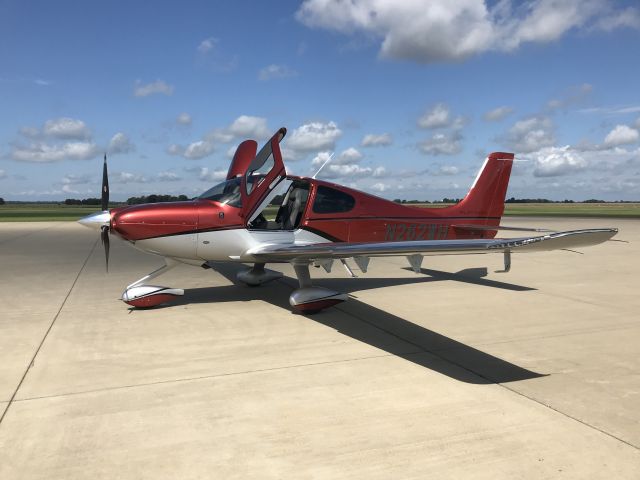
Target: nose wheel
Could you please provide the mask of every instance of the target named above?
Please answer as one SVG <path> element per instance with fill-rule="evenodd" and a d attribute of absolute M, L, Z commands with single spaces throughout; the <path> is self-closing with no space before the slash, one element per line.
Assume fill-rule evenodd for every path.
<path fill-rule="evenodd" d="M 144 285 L 145 282 L 157 277 L 176 266 L 177 262 L 171 259 L 165 259 L 165 265 L 127 286 L 121 298 L 127 304 L 137 308 L 148 308 L 172 301 L 177 297 L 184 295 L 185 290 L 153 285 Z"/>

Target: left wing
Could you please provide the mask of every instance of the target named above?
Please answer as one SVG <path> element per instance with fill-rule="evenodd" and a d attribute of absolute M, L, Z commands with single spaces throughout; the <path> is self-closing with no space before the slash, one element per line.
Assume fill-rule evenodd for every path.
<path fill-rule="evenodd" d="M 308 244 L 262 244 L 247 250 L 241 257 L 259 262 L 308 262 L 321 259 L 336 259 L 352 257 L 375 257 L 401 255 L 415 255 L 475 254 L 509 252 L 529 252 L 579 248 L 603 243 L 613 237 L 619 231 L 614 228 L 600 228 L 551 233 L 543 236 L 497 239 L 427 240 L 392 242 L 358 243 L 343 242 Z"/>

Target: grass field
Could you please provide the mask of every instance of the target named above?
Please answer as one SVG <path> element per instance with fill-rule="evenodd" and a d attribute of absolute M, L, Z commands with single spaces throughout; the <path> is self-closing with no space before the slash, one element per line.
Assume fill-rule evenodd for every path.
<path fill-rule="evenodd" d="M 532 203 L 530 204 L 507 204 L 505 215 L 520 216 L 557 216 L 590 217 L 611 217 L 640 218 L 640 203 L 580 203 L 566 204 L 562 203 L 552 204 L 541 203 L 541 204 Z M 23 221 L 74 221 L 93 212 L 100 211 L 98 206 L 71 206 L 51 204 L 9 204 L 0 206 L 0 222 Z M 414 206 L 429 207 L 436 207 L 447 206 L 440 204 L 421 204 Z"/>
<path fill-rule="evenodd" d="M 52 204 L 37 204 L 10 204 L 0 205 L 0 222 L 23 221 L 74 221 L 89 214 L 100 210 L 100 206 L 72 206 Z"/>

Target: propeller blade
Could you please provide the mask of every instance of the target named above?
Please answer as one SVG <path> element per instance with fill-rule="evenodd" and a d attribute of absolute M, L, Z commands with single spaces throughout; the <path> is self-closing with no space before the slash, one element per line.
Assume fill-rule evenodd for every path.
<path fill-rule="evenodd" d="M 109 231 L 109 227 L 105 226 L 101 226 L 101 241 L 104 248 L 105 253 L 106 271 L 108 272 L 109 253 L 110 247 Z"/>
<path fill-rule="evenodd" d="M 106 152 L 104 158 L 103 171 L 102 186 L 102 190 L 101 203 L 102 211 L 108 210 L 109 198 L 109 186 L 108 182 L 107 161 Z"/>

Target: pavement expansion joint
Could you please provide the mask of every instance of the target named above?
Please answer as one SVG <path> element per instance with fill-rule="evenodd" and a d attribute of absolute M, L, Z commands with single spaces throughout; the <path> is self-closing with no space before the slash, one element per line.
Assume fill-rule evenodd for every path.
<path fill-rule="evenodd" d="M 55 315 L 37 347 L 26 369 L 7 404 L 7 405 L 0 417 L 0 427 L 11 406 L 28 373 L 35 363 L 36 358 L 65 305 L 79 278 L 96 248 L 98 241 L 97 238 L 84 261 Z"/>
<path fill-rule="evenodd" d="M 519 337 L 515 337 L 510 339 L 492 342 L 486 342 L 474 343 L 474 346 L 481 347 L 500 345 L 541 340 L 579 335 L 586 335 L 621 330 L 632 329 L 640 327 L 640 322 L 625 322 L 618 324 L 613 324 L 600 328 L 591 328 L 579 329 L 548 335 L 536 335 Z M 434 349 L 430 352 L 448 351 L 453 350 L 460 347 L 449 348 Z"/>
<path fill-rule="evenodd" d="M 638 446 L 598 427 L 566 413 L 550 405 L 516 390 L 503 383 L 496 382 L 491 378 L 477 371 L 443 356 L 439 355 L 438 352 L 443 352 L 446 350 L 455 350 L 453 349 L 427 349 L 391 331 L 385 329 L 354 314 L 345 310 L 343 307 L 334 307 L 346 314 L 377 329 L 419 348 L 422 352 L 432 354 L 445 362 L 460 368 L 487 381 L 519 396 L 527 399 L 539 405 L 555 412 L 582 425 L 601 433 L 618 441 L 636 450 L 640 450 Z"/>
<path fill-rule="evenodd" d="M 127 389 L 184 382 L 192 382 L 227 377 L 292 369 L 353 362 L 397 356 L 393 354 L 381 354 L 331 361 L 307 363 L 275 367 L 215 374 L 164 380 L 108 387 L 65 393 L 13 399 L 12 402 L 24 402 L 88 394 Z M 419 352 L 410 352 L 403 355 L 413 355 L 425 353 L 421 351 Z"/>
<path fill-rule="evenodd" d="M 518 395 L 534 402 L 567 418 L 614 439 L 636 450 L 640 450 L 640 447 L 609 432 L 569 414 L 535 398 L 518 391 L 504 384 L 497 384 L 501 387 Z"/>

